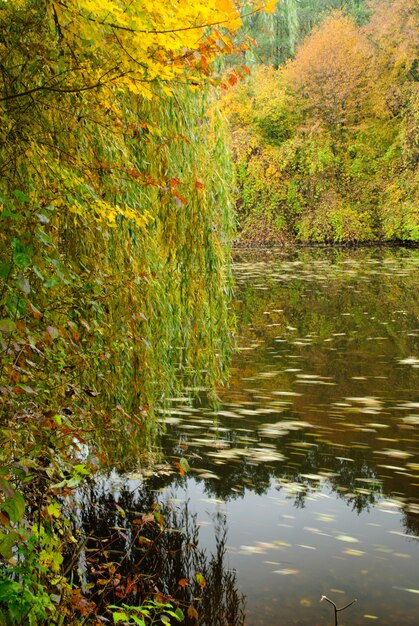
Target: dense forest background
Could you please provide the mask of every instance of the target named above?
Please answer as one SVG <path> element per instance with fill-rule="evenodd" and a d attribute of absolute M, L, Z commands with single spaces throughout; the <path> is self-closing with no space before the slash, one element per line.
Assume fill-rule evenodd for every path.
<path fill-rule="evenodd" d="M 237 178 L 236 201 L 241 242 L 330 242 L 388 240 L 419 240 L 418 189 L 418 85 L 417 44 L 418 24 L 416 3 L 412 0 L 381 0 L 374 3 L 350 0 L 307 1 L 287 0 L 278 4 L 274 14 L 251 16 L 246 23 L 247 30 L 259 45 L 247 53 L 247 63 L 254 68 L 252 77 L 229 92 L 224 101 L 224 110 L 230 123 Z"/>

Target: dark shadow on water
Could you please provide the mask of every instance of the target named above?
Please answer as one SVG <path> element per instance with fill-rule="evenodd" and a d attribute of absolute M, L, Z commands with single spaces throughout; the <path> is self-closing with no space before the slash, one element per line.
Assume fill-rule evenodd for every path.
<path fill-rule="evenodd" d="M 152 489 L 152 485 L 142 482 L 134 488 L 124 480 L 112 485 L 110 479 L 100 479 L 96 486 L 80 494 L 79 506 L 74 518 L 78 536 L 86 538 L 78 559 L 80 583 L 89 596 L 89 600 L 98 606 L 98 614 L 109 617 L 108 605 L 124 603 L 136 607 L 149 597 L 183 608 L 186 626 L 195 626 L 197 622 L 203 626 L 242 626 L 244 622 L 244 597 L 237 591 L 235 571 L 229 570 L 226 560 L 227 521 L 225 516 L 219 513 L 214 521 L 215 537 L 215 551 L 209 554 L 199 548 L 199 528 L 195 514 L 191 513 L 188 501 L 180 503 L 159 502 L 158 491 Z"/>

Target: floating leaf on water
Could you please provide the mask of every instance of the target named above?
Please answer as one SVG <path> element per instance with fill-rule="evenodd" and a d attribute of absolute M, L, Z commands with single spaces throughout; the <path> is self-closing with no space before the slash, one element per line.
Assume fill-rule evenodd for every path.
<path fill-rule="evenodd" d="M 221 477 L 211 472 L 205 472 L 199 474 L 199 478 L 206 479 L 210 479 L 221 480 Z"/>
<path fill-rule="evenodd" d="M 378 464 L 377 467 L 388 469 L 399 472 L 404 473 L 406 473 L 406 468 L 398 466 L 389 465 L 385 464 Z"/>
<path fill-rule="evenodd" d="M 304 527 L 304 530 L 318 535 L 330 537 L 332 535 L 323 532 L 320 530 L 316 528 L 308 527 Z"/>
<path fill-rule="evenodd" d="M 274 543 L 276 547 L 291 547 L 293 546 L 285 541 L 281 540 L 276 540 L 272 543 Z"/>
<path fill-rule="evenodd" d="M 378 545 L 374 547 L 374 551 L 379 553 L 388 554 L 392 554 L 393 552 L 393 550 L 387 546 L 383 545 Z"/>
<path fill-rule="evenodd" d="M 241 545 L 240 548 L 240 553 L 252 555 L 253 554 L 266 554 L 266 549 L 265 549 L 260 546 L 255 546 Z"/>
<path fill-rule="evenodd" d="M 303 484 L 296 482 L 290 482 L 285 485 L 286 488 L 288 492 L 293 494 L 297 493 L 306 492 L 307 490 L 307 486 Z M 277 482 L 281 482 L 280 480 Z"/>
<path fill-rule="evenodd" d="M 166 418 L 162 418 L 160 421 L 165 424 L 172 425 L 174 425 L 180 423 L 182 420 L 179 418 L 172 417 L 168 417 Z"/>
<path fill-rule="evenodd" d="M 297 384 L 310 384 L 319 385 L 334 386 L 338 383 L 332 382 L 327 382 L 323 380 L 317 379 L 303 379 L 301 380 L 296 380 Z"/>
<path fill-rule="evenodd" d="M 287 458 L 279 452 L 275 452 L 271 450 L 261 448 L 259 449 L 252 449 L 246 452 L 249 459 L 255 462 L 268 462 L 283 461 Z"/>
<path fill-rule="evenodd" d="M 409 415 L 403 418 L 402 417 L 402 421 L 406 424 L 411 425 L 419 425 L 419 415 Z"/>
<path fill-rule="evenodd" d="M 374 397 L 366 396 L 364 397 L 348 397 L 344 399 L 349 402 L 353 402 L 366 405 L 366 406 L 373 407 L 380 407 L 383 405 L 382 401 L 381 401 Z"/>
<path fill-rule="evenodd" d="M 318 521 L 328 523 L 332 523 L 336 521 L 336 516 L 334 515 L 328 514 L 318 513 L 316 517 L 316 521 Z"/>
<path fill-rule="evenodd" d="M 307 374 L 303 373 L 301 374 L 297 374 L 297 378 L 307 380 L 330 379 L 330 377 L 323 377 L 316 374 Z"/>
<path fill-rule="evenodd" d="M 395 449 L 388 449 L 381 451 L 377 451 L 377 454 L 380 454 L 388 456 L 392 458 L 398 458 L 403 459 L 412 457 L 413 455 L 404 451 Z"/>
<path fill-rule="evenodd" d="M 291 431 L 295 431 L 304 428 L 312 428 L 312 425 L 307 422 L 300 421 L 296 420 L 284 420 L 271 424 L 262 424 L 260 428 L 261 433 L 266 436 L 283 436 L 287 434 Z"/>
<path fill-rule="evenodd" d="M 303 478 L 306 478 L 310 480 L 320 481 L 323 480 L 323 476 L 322 476 L 318 474 L 301 474 L 302 479 Z"/>
<path fill-rule="evenodd" d="M 400 363 L 398 364 L 402 364 L 413 365 L 414 367 L 418 367 L 419 365 L 419 359 L 416 359 L 418 358 L 411 356 L 413 357 L 408 357 L 404 359 L 397 361 Z"/>
<path fill-rule="evenodd" d="M 236 414 L 238 413 L 233 413 L 233 411 L 219 411 L 218 410 L 217 415 L 221 415 L 223 417 L 238 417 L 240 416 Z"/>
<path fill-rule="evenodd" d="M 301 396 L 302 394 L 300 393 L 288 391 L 274 391 L 273 390 L 272 395 L 287 396 Z"/>
<path fill-rule="evenodd" d="M 412 558 L 410 554 L 396 552 L 392 554 L 394 555 L 393 556 L 400 558 L 408 559 Z"/>
<path fill-rule="evenodd" d="M 354 537 L 347 535 L 341 534 L 336 536 L 336 539 L 343 542 L 353 543 L 357 543 L 360 541 Z"/>
<path fill-rule="evenodd" d="M 244 449 L 234 448 L 230 449 L 221 449 L 214 452 L 208 452 L 208 456 L 219 459 L 228 460 L 232 460 L 240 457 L 241 456 L 246 456 L 248 451 Z"/>
<path fill-rule="evenodd" d="M 255 543 L 260 547 L 263 549 L 275 549 L 278 547 L 273 543 L 265 542 L 261 542 L 259 541 Z"/>
<path fill-rule="evenodd" d="M 251 416 L 259 414 L 261 412 L 257 409 L 246 409 L 242 408 L 244 409 L 239 409 L 238 413 L 239 412 L 242 416 L 243 415 Z"/>
<path fill-rule="evenodd" d="M 271 378 L 276 377 L 279 373 L 279 371 L 273 371 L 269 372 L 261 372 L 257 374 L 256 378 Z"/>
<path fill-rule="evenodd" d="M 391 588 L 398 590 L 404 591 L 415 594 L 419 594 L 419 589 L 408 588 L 398 587 L 399 586 L 394 586 Z"/>
<path fill-rule="evenodd" d="M 401 531 L 388 531 L 389 534 L 392 534 L 397 535 L 402 537 L 407 538 L 413 539 L 419 541 L 419 537 L 415 535 L 411 534 L 404 533 Z"/>

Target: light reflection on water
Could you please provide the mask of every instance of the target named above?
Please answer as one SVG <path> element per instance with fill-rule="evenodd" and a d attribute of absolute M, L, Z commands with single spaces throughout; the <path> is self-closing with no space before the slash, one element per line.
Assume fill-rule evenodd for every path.
<path fill-rule="evenodd" d="M 168 456 L 188 458 L 192 469 L 185 485 L 168 488 L 175 499 L 190 499 L 191 508 L 197 510 L 202 545 L 213 546 L 211 518 L 216 509 L 225 513 L 228 527 L 227 542 L 231 567 L 236 569 L 238 588 L 246 594 L 246 626 L 261 626 L 333 624 L 332 606 L 318 602 L 323 593 L 342 605 L 356 597 L 359 602 L 340 615 L 340 623 L 354 626 L 375 622 L 385 626 L 407 626 L 419 623 L 419 454 L 418 342 L 419 328 L 417 299 L 419 252 L 414 250 L 360 250 L 352 251 L 303 251 L 289 256 L 270 254 L 240 253 L 236 266 L 239 352 L 234 359 L 230 384 L 220 391 L 221 403 L 217 411 L 207 407 L 203 393 L 200 401 L 173 400 L 164 443 Z"/>

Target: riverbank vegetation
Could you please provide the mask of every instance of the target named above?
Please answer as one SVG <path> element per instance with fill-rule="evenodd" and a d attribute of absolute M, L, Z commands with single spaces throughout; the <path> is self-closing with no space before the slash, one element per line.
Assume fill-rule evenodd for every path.
<path fill-rule="evenodd" d="M 162 405 L 180 383 L 193 385 L 223 380 L 225 359 L 232 347 L 228 313 L 230 286 L 228 262 L 232 224 L 230 193 L 231 171 L 219 114 L 211 105 L 224 71 L 217 59 L 225 53 L 241 54 L 249 45 L 243 38 L 238 45 L 232 40 L 241 24 L 240 12 L 232 1 L 179 2 L 175 13 L 170 2 L 125 3 L 103 0 L 74 2 L 4 1 L 0 8 L 0 224 L 0 357 L 1 361 L 0 484 L 0 620 L 2 624 L 102 623 L 78 566 L 87 538 L 78 529 L 72 492 L 100 467 L 137 466 L 152 449 L 155 404 Z M 160 596 L 150 615 L 172 610 L 171 620 L 181 619 L 181 613 Z M 117 564 L 107 562 L 108 590 L 121 580 Z M 124 623 L 150 621 L 133 608 L 125 611 Z M 163 517 L 155 510 L 143 525 L 155 525 L 164 533 Z M 113 604 L 129 601 L 129 593 L 112 594 Z M 247 11 L 263 11 L 265 3 L 249 3 Z M 103 619 L 112 619 L 112 610 L 102 606 Z M 186 463 L 177 461 L 176 471 L 185 472 Z"/>
<path fill-rule="evenodd" d="M 415 241 L 419 239 L 418 190 L 418 74 L 415 42 L 418 25 L 415 4 L 412 0 L 386 0 L 369 4 L 362 2 L 289 2 L 279 4 L 274 15 L 254 18 L 247 26 L 261 45 L 250 53 L 248 63 L 255 66 L 252 77 L 228 93 L 224 100 L 224 110 L 229 120 L 236 167 L 236 201 L 241 243 L 280 243 L 284 241 L 315 242 L 349 242 L 394 240 Z"/>

